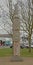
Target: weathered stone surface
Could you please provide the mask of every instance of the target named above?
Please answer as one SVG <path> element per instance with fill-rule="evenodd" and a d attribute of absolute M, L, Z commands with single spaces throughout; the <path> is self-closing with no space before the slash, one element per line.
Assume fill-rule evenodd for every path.
<path fill-rule="evenodd" d="M 20 46 L 19 42 L 15 41 L 13 47 L 13 52 L 14 56 L 17 55 L 15 56 L 20 56 Z"/>
<path fill-rule="evenodd" d="M 14 56 L 20 56 L 20 21 L 17 13 L 15 17 L 14 15 L 13 26 L 13 43 L 14 41 L 13 48 L 13 52 Z M 16 60 L 18 60 L 17 57 Z"/>
<path fill-rule="evenodd" d="M 23 61 L 22 57 L 18 56 L 12 56 L 11 58 L 11 62 L 22 62 Z"/>

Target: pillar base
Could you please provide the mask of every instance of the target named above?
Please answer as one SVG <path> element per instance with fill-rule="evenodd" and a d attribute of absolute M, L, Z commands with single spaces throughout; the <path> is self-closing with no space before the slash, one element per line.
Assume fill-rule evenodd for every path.
<path fill-rule="evenodd" d="M 12 56 L 11 58 L 11 62 L 22 62 L 23 61 L 22 57 L 18 56 Z"/>

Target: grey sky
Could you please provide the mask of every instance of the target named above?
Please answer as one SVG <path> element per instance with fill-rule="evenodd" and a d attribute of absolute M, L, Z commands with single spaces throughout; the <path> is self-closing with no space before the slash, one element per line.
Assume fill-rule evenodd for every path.
<path fill-rule="evenodd" d="M 1 14 L 0 12 L 1 18 L 0 19 L 0 24 L 2 24 L 2 27 L 4 26 L 3 25 L 5 24 L 1 23 L 3 21 L 5 22 L 6 20 L 7 19 L 4 20 L 3 19 L 4 14 L 5 15 L 3 10 L 1 9 L 3 8 L 5 11 L 5 13 L 9 13 L 9 8 L 7 7 L 8 1 L 9 0 L 0 0 L 0 5 L 2 8 L 0 8 Z M 1 34 L 3 30 L 3 33 L 8 33 L 3 29 L 2 30 L 1 25 L 0 27 L 1 32 L 0 32 Z M 16 2 L 16 0 L 13 0 L 14 5 Z M 26 0 L 23 0 L 24 3 L 26 3 Z M 10 20 L 8 17 L 7 20 L 9 22 Z M 8 25 L 8 27 L 9 27 L 9 26 Z M 8 29 L 8 28 L 7 27 L 7 29 Z"/>
<path fill-rule="evenodd" d="M 4 34 L 3 33 L 6 34 L 6 33 L 9 33 L 7 31 L 9 31 L 10 32 L 11 29 L 10 29 L 10 25 L 7 24 L 7 22 L 12 25 L 10 20 L 9 17 L 7 16 L 8 14 L 7 13 L 9 13 L 9 8 L 7 7 L 7 4 L 8 4 L 8 0 L 0 0 L 0 15 L 1 17 L 0 17 L 0 25 L 2 25 L 0 26 L 0 33 Z M 4 23 L 7 24 L 5 28 L 6 30 L 3 29 L 4 28 Z M 3 22 L 5 22 L 3 23 Z M 7 30 L 7 31 L 6 30 Z"/>

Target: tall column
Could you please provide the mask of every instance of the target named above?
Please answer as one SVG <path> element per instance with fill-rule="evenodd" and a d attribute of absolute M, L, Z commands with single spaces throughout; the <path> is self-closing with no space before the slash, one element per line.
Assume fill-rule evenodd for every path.
<path fill-rule="evenodd" d="M 22 61 L 22 58 L 20 56 L 20 8 L 17 2 L 14 6 L 14 12 L 12 14 L 12 5 L 11 7 L 12 3 L 12 0 L 9 0 L 9 7 L 10 17 L 13 24 L 12 27 L 13 25 L 13 39 L 12 37 L 13 41 L 13 56 L 11 57 L 11 61 Z"/>
<path fill-rule="evenodd" d="M 13 46 L 13 50 L 14 56 L 20 56 L 20 21 L 18 16 L 16 15 L 14 16 L 13 27 L 13 43 L 14 41 Z"/>

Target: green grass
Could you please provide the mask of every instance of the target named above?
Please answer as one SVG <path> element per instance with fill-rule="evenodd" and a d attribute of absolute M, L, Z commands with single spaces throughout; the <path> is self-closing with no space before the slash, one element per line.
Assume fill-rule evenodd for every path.
<path fill-rule="evenodd" d="M 26 57 L 33 57 L 33 49 L 31 49 L 31 53 L 29 53 L 29 49 L 24 48 L 26 49 L 21 49 L 21 56 Z"/>
<path fill-rule="evenodd" d="M 0 49 L 0 57 L 11 56 L 12 54 L 12 49 L 10 48 L 2 48 L 4 49 Z"/>
<path fill-rule="evenodd" d="M 13 53 L 12 48 L 2 48 L 4 49 L 0 49 L 0 57 L 4 57 L 13 55 Z M 29 49 L 22 49 L 20 50 L 21 54 L 20 52 L 21 56 L 26 57 L 33 57 L 33 49 L 30 50 L 32 50 L 30 54 L 29 51 L 28 53 Z"/>

